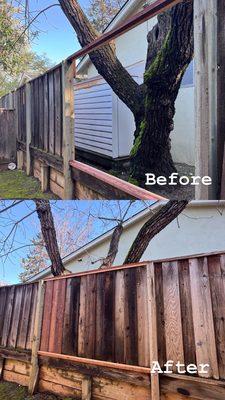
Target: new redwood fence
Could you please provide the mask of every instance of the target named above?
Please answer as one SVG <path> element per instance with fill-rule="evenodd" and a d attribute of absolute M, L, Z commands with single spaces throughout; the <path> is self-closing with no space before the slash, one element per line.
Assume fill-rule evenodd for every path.
<path fill-rule="evenodd" d="M 210 364 L 209 372 L 201 376 L 218 380 L 225 380 L 225 253 L 147 263 L 119 267 L 109 270 L 99 270 L 56 278 L 47 279 L 44 284 L 44 299 L 43 314 L 35 316 L 39 320 L 41 331 L 38 356 L 72 360 L 78 364 L 83 362 L 99 365 L 103 364 L 112 368 L 129 369 L 132 365 L 135 371 L 150 372 L 151 355 L 154 351 L 162 367 L 167 360 L 179 361 L 185 364 Z M 4 356 L 4 349 L 18 349 L 31 350 L 31 346 L 37 295 L 37 284 L 31 284 L 0 288 L 0 355 Z M 177 373 L 176 366 L 173 371 Z"/>

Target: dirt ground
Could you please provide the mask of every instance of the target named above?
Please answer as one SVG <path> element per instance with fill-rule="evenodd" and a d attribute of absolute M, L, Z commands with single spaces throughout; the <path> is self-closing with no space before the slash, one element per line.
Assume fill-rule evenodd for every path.
<path fill-rule="evenodd" d="M 27 388 L 17 385 L 13 383 L 5 382 L 1 382 L 0 385 L 0 400 L 73 400 L 70 398 L 63 398 L 50 394 L 36 394 L 33 396 L 28 395 Z"/>
<path fill-rule="evenodd" d="M 31 199 L 35 198 L 52 199 L 56 199 L 57 197 L 51 193 L 47 193 L 43 194 L 41 191 L 41 188 L 39 180 L 33 177 L 28 177 L 25 172 L 18 170 L 13 171 L 0 171 L 0 198 L 8 199 L 21 198 Z"/>

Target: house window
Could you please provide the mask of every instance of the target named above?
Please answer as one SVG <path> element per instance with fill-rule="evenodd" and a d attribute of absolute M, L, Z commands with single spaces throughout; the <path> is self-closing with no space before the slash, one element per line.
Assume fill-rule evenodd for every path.
<path fill-rule="evenodd" d="M 182 87 L 193 86 L 194 84 L 194 61 L 192 61 L 188 67 L 183 78 L 182 83 Z"/>

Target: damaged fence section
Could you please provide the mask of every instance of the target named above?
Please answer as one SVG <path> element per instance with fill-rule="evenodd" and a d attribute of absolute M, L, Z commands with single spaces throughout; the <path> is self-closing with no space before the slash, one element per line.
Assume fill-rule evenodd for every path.
<path fill-rule="evenodd" d="M 177 395 L 200 399 L 210 398 L 222 400 L 225 396 L 224 382 L 225 376 L 225 357 L 224 353 L 225 333 L 225 313 L 223 305 L 225 300 L 224 270 L 225 266 L 225 254 L 208 254 L 186 258 L 142 263 L 118 267 L 108 270 L 97 270 L 55 278 L 49 278 L 39 283 L 0 288 L 0 374 L 4 380 L 16 382 L 29 387 L 31 393 L 35 390 L 46 391 L 81 399 L 161 399 L 175 399 Z M 179 373 L 177 362 L 187 365 L 208 364 L 207 372 L 199 370 L 195 375 Z M 168 359 L 173 361 L 173 374 L 168 375 L 150 374 L 152 363 L 158 361 L 163 370 Z"/>

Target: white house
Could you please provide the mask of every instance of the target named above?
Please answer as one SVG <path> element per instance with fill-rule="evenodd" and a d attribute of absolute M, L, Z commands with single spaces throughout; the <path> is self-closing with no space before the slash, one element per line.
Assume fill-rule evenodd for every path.
<path fill-rule="evenodd" d="M 153 238 L 142 257 L 141 261 L 156 261 L 156 260 L 201 254 L 206 253 L 225 251 L 225 243 L 224 239 L 225 225 L 225 201 L 217 202 L 219 201 L 195 201 L 190 203 L 181 215 L 157 235 Z M 110 241 L 113 230 L 110 231 L 98 237 L 67 256 L 63 260 L 66 270 L 73 273 L 85 271 L 94 269 L 100 266 L 101 261 L 95 262 L 106 256 L 108 251 Z M 124 230 L 120 241 L 118 253 L 116 257 L 114 265 L 122 265 L 130 247 L 138 232 L 143 225 L 156 210 L 164 204 L 162 203 L 156 203 L 149 209 L 140 212 L 125 222 L 124 226 Z M 34 276 L 30 281 L 35 281 L 51 275 L 50 268 Z"/>
<path fill-rule="evenodd" d="M 86 157 L 93 155 L 95 160 L 102 157 L 106 160 L 121 160 L 125 159 L 129 156 L 133 141 L 133 136 L 135 127 L 133 115 L 123 102 L 116 96 L 108 84 L 98 75 L 97 71 L 87 55 L 77 64 L 77 74 L 82 80 L 75 84 L 75 139 L 76 145 L 81 153 L 85 152 Z M 195 163 L 195 138 L 194 115 L 194 81 L 193 62 L 185 74 L 182 85 L 176 104 L 175 129 L 171 136 L 172 142 L 172 153 L 175 162 L 187 164 L 193 166 Z M 147 51 L 147 34 L 157 22 L 156 17 L 131 30 L 116 39 L 115 44 L 116 54 L 118 58 L 131 74 L 137 82 L 142 83 Z M 105 31 L 111 30 L 144 8 L 146 0 L 128 0 L 111 22 Z M 156 0 L 149 0 L 148 3 L 154 2 Z"/>

